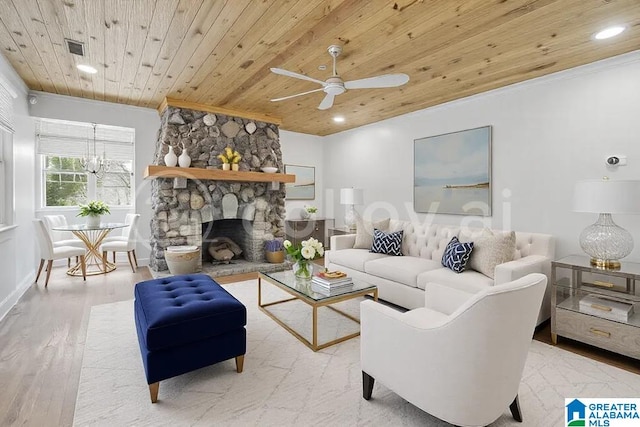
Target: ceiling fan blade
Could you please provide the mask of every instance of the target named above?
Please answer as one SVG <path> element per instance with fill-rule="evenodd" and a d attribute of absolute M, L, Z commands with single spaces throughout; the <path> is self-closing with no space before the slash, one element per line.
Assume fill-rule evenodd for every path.
<path fill-rule="evenodd" d="M 325 82 L 322 81 L 305 75 L 282 69 L 278 68 L 270 68 L 270 69 L 273 73 L 282 75 L 290 77 L 296 78 L 313 82 L 318 83 L 324 86 Z"/>
<path fill-rule="evenodd" d="M 382 88 L 395 87 L 406 84 L 409 80 L 409 76 L 405 74 L 400 73 L 398 74 L 389 74 L 345 82 L 344 85 L 346 89 Z"/>
<path fill-rule="evenodd" d="M 319 110 L 324 110 L 328 109 L 332 107 L 334 101 L 335 95 L 327 94 L 321 102 L 318 107 Z"/>
<path fill-rule="evenodd" d="M 312 90 L 309 91 L 296 94 L 279 98 L 272 99 L 269 101 L 275 102 L 284 100 L 300 96 L 316 92 L 322 91 L 325 89 L 321 88 L 316 89 Z"/>

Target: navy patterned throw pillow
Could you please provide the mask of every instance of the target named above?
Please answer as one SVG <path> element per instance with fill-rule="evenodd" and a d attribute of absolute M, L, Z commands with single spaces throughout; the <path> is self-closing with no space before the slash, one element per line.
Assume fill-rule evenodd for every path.
<path fill-rule="evenodd" d="M 463 243 L 459 242 L 458 238 L 454 236 L 447 245 L 442 258 L 442 265 L 457 273 L 460 273 L 464 271 L 473 249 L 474 244 L 473 242 Z"/>
<path fill-rule="evenodd" d="M 398 256 L 402 256 L 401 248 L 403 236 L 403 230 L 391 233 L 386 233 L 374 228 L 373 241 L 370 252 Z"/>

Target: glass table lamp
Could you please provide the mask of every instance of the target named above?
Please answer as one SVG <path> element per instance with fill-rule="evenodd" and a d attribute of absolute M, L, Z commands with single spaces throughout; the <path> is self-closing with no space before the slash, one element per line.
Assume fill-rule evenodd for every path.
<path fill-rule="evenodd" d="M 633 248 L 633 238 L 629 232 L 616 224 L 612 218 L 612 214 L 633 214 L 640 213 L 640 181 L 627 181 L 603 179 L 580 181 L 576 183 L 574 194 L 574 211 L 581 212 L 598 213 L 599 217 L 595 223 L 584 229 L 579 238 L 580 246 L 591 258 L 591 264 L 599 268 L 608 269 L 615 269 L 620 268 L 620 260 L 630 254 Z"/>
<path fill-rule="evenodd" d="M 345 226 L 352 230 L 356 230 L 357 217 L 357 213 L 354 206 L 363 204 L 363 193 L 362 189 L 348 188 L 342 188 L 340 191 L 340 203 L 347 206 L 345 213 Z"/>

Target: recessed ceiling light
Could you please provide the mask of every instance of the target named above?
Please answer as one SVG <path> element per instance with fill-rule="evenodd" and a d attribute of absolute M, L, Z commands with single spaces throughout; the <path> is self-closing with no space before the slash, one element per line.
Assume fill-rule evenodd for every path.
<path fill-rule="evenodd" d="M 596 33 L 594 36 L 595 39 L 600 40 L 607 39 L 618 35 L 624 31 L 626 27 L 622 26 L 612 26 Z"/>
<path fill-rule="evenodd" d="M 345 118 L 342 116 L 334 116 L 333 119 L 333 121 L 337 123 L 341 123 L 345 122 Z"/>
<path fill-rule="evenodd" d="M 92 74 L 96 74 L 97 73 L 97 69 L 89 65 L 82 64 L 78 64 L 77 67 L 77 69 L 86 73 Z"/>

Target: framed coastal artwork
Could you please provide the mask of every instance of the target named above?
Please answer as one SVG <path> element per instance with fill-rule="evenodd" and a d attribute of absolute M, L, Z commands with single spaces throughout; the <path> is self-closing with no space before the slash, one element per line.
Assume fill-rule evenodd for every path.
<path fill-rule="evenodd" d="M 415 212 L 463 215 L 491 216 L 491 126 L 482 127 L 422 138 L 414 140 L 414 208 Z"/>
<path fill-rule="evenodd" d="M 294 183 L 286 183 L 285 188 L 287 200 L 311 200 L 315 199 L 315 167 L 310 166 L 292 165 L 284 164 L 284 170 L 286 174 L 294 174 L 296 177 Z"/>

